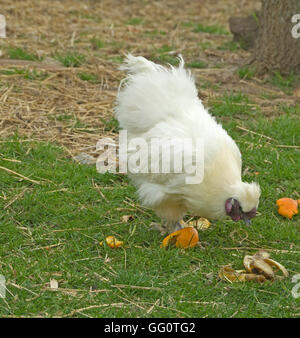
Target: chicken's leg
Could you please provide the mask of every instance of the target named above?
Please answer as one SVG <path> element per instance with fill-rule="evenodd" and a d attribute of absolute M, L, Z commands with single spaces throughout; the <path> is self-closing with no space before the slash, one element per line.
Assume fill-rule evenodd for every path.
<path fill-rule="evenodd" d="M 156 222 L 151 223 L 151 225 L 154 229 L 158 230 L 161 234 L 161 235 L 165 235 L 165 234 L 180 230 L 183 227 L 180 221 L 166 221 L 161 223 L 154 223 Z"/>
<path fill-rule="evenodd" d="M 182 223 L 181 225 L 180 221 L 174 221 L 176 222 L 171 222 L 169 223 L 170 227 L 169 225 L 170 232 L 178 231 L 179 230 L 183 228 Z"/>

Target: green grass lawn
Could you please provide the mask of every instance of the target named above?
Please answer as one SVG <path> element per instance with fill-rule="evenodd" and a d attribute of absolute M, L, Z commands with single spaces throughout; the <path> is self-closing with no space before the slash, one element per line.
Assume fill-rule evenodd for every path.
<path fill-rule="evenodd" d="M 205 249 L 195 248 L 187 250 L 173 249 L 167 250 L 159 248 L 162 238 L 159 233 L 149 227 L 150 222 L 159 221 L 152 212 L 139 206 L 136 200 L 135 191 L 124 175 L 99 174 L 93 166 L 81 165 L 72 161 L 60 147 L 49 143 L 35 142 L 18 137 L 2 140 L 0 144 L 0 165 L 24 176 L 24 178 L 0 168 L 0 270 L 6 279 L 7 290 L 5 299 L 0 299 L 0 316 L 29 316 L 156 317 L 289 317 L 300 316 L 300 300 L 292 297 L 292 276 L 300 272 L 300 216 L 296 215 L 291 221 L 278 216 L 275 203 L 278 198 L 287 196 L 299 199 L 300 160 L 299 147 L 299 107 L 291 108 L 283 107 L 271 117 L 265 117 L 242 96 L 229 95 L 213 106 L 217 117 L 237 142 L 243 155 L 244 181 L 256 180 L 261 184 L 262 192 L 258 215 L 249 227 L 229 220 L 214 222 L 210 228 L 198 234 Z M 290 277 L 284 280 L 258 284 L 254 282 L 231 284 L 217 279 L 219 267 L 232 263 L 236 269 L 242 269 L 243 255 L 255 253 L 256 248 L 271 248 L 271 257 L 283 264 L 290 271 Z M 124 247 L 114 250 L 98 244 L 108 235 L 115 235 L 124 242 Z M 59 282 L 58 290 L 48 289 L 51 278 Z M 134 219 L 126 224 L 120 220 L 122 215 L 133 215 Z M 235 104 L 239 106 L 237 119 L 230 111 Z M 226 110 L 222 116 L 222 108 Z"/>

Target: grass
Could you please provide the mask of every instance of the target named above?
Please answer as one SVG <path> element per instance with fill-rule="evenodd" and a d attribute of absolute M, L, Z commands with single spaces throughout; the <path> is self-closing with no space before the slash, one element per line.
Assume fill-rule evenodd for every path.
<path fill-rule="evenodd" d="M 93 83 L 95 83 L 99 82 L 99 80 L 97 76 L 97 75 L 90 73 L 78 73 L 77 75 L 81 80 L 86 81 Z"/>
<path fill-rule="evenodd" d="M 219 90 L 221 85 L 219 84 L 221 83 L 213 83 L 209 81 L 205 80 L 203 80 L 198 84 L 202 87 L 200 88 L 207 89 L 211 89 L 215 91 Z"/>
<path fill-rule="evenodd" d="M 161 30 L 153 29 L 155 30 L 150 30 L 143 33 L 147 36 L 147 35 L 150 36 L 165 36 L 167 33 L 165 31 Z"/>
<path fill-rule="evenodd" d="M 205 33 L 221 35 L 227 35 L 229 34 L 228 31 L 226 31 L 224 27 L 217 25 L 208 25 L 196 24 L 196 25 L 193 30 L 195 32 Z"/>
<path fill-rule="evenodd" d="M 199 45 L 201 49 L 205 50 L 206 49 L 212 48 L 213 46 L 214 45 L 210 42 L 199 42 L 198 46 Z"/>
<path fill-rule="evenodd" d="M 225 50 L 234 51 L 238 50 L 240 47 L 238 43 L 234 41 L 229 41 L 227 42 L 226 42 L 217 47 L 217 49 L 221 50 Z"/>
<path fill-rule="evenodd" d="M 255 74 L 255 70 L 250 68 L 246 66 L 242 66 L 244 67 L 240 67 L 237 71 L 238 76 L 242 79 L 249 79 L 253 78 L 253 77 Z"/>
<path fill-rule="evenodd" d="M 61 121 L 69 121 L 75 118 L 74 115 L 66 113 L 59 115 L 54 117 L 56 120 Z"/>
<path fill-rule="evenodd" d="M 174 66 L 178 65 L 179 64 L 179 60 L 178 57 L 166 54 L 161 54 L 154 58 L 154 61 L 157 62 L 164 64 L 170 64 Z"/>
<path fill-rule="evenodd" d="M 227 35 L 229 34 L 223 26 L 219 25 L 205 25 L 190 21 L 185 21 L 181 23 L 181 26 L 185 28 L 191 28 L 193 31 L 194 32 L 206 33 L 220 35 Z"/>
<path fill-rule="evenodd" d="M 247 168 L 244 181 L 258 180 L 262 188 L 262 193 L 258 216 L 254 219 L 251 228 L 228 220 L 214 222 L 211 228 L 200 233 L 200 239 L 205 245 L 204 251 L 197 248 L 184 251 L 178 249 L 164 250 L 160 248 L 161 236 L 149 227 L 150 222 L 158 220 L 152 211 L 138 207 L 134 189 L 129 183 L 126 176 L 117 174 L 99 174 L 93 166 L 80 165 L 67 158 L 67 154 L 59 147 L 50 143 L 34 142 L 16 136 L 1 142 L 0 154 L 0 165 L 41 183 L 36 184 L 0 169 L 0 207 L 2 211 L 0 218 L 0 241 L 1 273 L 6 277 L 8 290 L 6 300 L 0 299 L 0 316 L 80 316 L 87 315 L 97 317 L 208 317 L 290 317 L 299 312 L 300 300 L 292 297 L 291 291 L 294 285 L 290 278 L 265 284 L 247 283 L 229 284 L 216 278 L 220 266 L 230 263 L 238 269 L 242 269 L 242 259 L 245 254 L 254 252 L 256 247 L 273 248 L 272 257 L 286 266 L 292 275 L 300 271 L 298 254 L 292 252 L 299 250 L 299 215 L 292 220 L 284 219 L 277 214 L 275 200 L 283 196 L 298 197 L 300 159 L 295 148 L 277 148 L 277 144 L 289 146 L 299 145 L 299 107 L 282 107 L 282 114 L 269 119 L 260 114 L 257 118 L 243 121 L 243 127 L 259 134 L 255 134 L 238 129 L 239 119 L 235 111 L 230 110 L 235 103 L 248 103 L 244 95 L 231 95 L 227 96 L 223 109 L 225 117 L 231 115 L 234 119 L 222 119 L 224 126 L 237 142 L 243 155 L 243 169 Z M 106 246 L 100 247 L 98 243 L 111 233 L 125 242 L 124 248 L 113 250 Z M 59 282 L 59 289 L 55 291 L 49 289 L 50 278 Z M 126 223 L 120 222 L 120 217 L 126 214 L 134 215 L 133 220 Z M 85 308 L 93 305 L 100 306 L 76 313 L 76 309 Z M 217 106 L 212 109 L 212 114 L 221 115 Z M 277 140 L 271 142 L 260 134 Z"/>
<path fill-rule="evenodd" d="M 75 52 L 68 52 L 64 54 L 57 53 L 55 56 L 55 60 L 56 59 L 62 63 L 65 67 L 80 67 L 85 61 L 85 56 L 79 53 Z"/>
<path fill-rule="evenodd" d="M 135 17 L 130 19 L 125 23 L 128 25 L 141 25 L 143 21 L 143 19 L 141 18 Z"/>
<path fill-rule="evenodd" d="M 7 50 L 8 57 L 11 59 L 15 59 L 33 61 L 40 61 L 41 59 L 40 57 L 35 54 L 30 53 L 26 51 L 26 50 L 19 47 L 9 47 Z"/>
<path fill-rule="evenodd" d="M 104 47 L 105 45 L 103 41 L 99 39 L 94 38 L 93 37 L 90 41 L 94 49 L 100 49 Z"/>
<path fill-rule="evenodd" d="M 240 92 L 236 93 L 230 92 L 231 93 L 226 93 L 221 97 L 217 99 L 213 99 L 209 105 L 213 110 L 215 115 L 220 117 L 227 116 L 233 116 L 237 115 L 240 117 L 245 114 L 247 119 L 249 114 L 253 114 L 253 106 L 249 105 L 249 101 L 248 97 L 244 94 Z"/>
<path fill-rule="evenodd" d="M 299 82 L 299 78 L 298 78 L 293 74 L 286 76 L 281 75 L 280 72 L 276 71 L 274 71 L 272 76 L 270 77 L 269 82 L 281 89 L 284 93 L 288 95 L 292 95 L 292 91 L 296 83 Z"/>
<path fill-rule="evenodd" d="M 124 59 L 122 56 L 111 56 L 107 58 L 109 59 L 108 60 L 111 62 L 115 63 L 119 63 L 119 64 L 123 63 Z"/>
<path fill-rule="evenodd" d="M 101 117 L 100 118 L 101 121 L 104 125 L 104 131 L 115 132 L 117 132 L 119 129 L 118 121 L 114 118 L 112 118 L 108 120 L 106 120 Z"/>
<path fill-rule="evenodd" d="M 187 62 L 187 67 L 190 68 L 206 68 L 207 66 L 207 65 L 204 61 L 198 60 L 194 61 L 192 61 L 188 63 Z"/>
<path fill-rule="evenodd" d="M 154 62 L 158 62 L 164 64 L 170 64 L 174 66 L 178 65 L 179 64 L 179 60 L 177 56 L 174 56 L 170 54 L 174 49 L 174 47 L 169 45 L 163 45 L 159 48 L 157 48 L 156 52 L 152 58 Z"/>
<path fill-rule="evenodd" d="M 94 15 L 86 14 L 80 14 L 80 18 L 91 20 L 97 23 L 101 23 L 102 21 L 103 20 L 99 17 Z"/>
<path fill-rule="evenodd" d="M 22 75 L 23 77 L 24 78 L 30 80 L 43 80 L 47 78 L 49 73 L 35 69 L 30 70 L 32 69 L 14 68 L 9 68 L 11 69 L 6 69 L 0 70 L 0 74 L 7 75 Z"/>
<path fill-rule="evenodd" d="M 174 47 L 169 45 L 164 45 L 156 50 L 158 51 L 156 52 L 161 53 L 166 53 L 170 52 L 174 50 Z"/>

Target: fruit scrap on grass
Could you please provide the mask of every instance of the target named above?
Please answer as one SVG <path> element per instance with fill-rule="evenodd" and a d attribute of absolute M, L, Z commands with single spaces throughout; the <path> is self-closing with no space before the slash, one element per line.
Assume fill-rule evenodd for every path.
<path fill-rule="evenodd" d="M 186 224 L 189 226 L 195 227 L 198 230 L 204 230 L 208 229 L 211 225 L 211 223 L 205 218 L 202 217 L 195 220 L 191 221 L 190 221 Z"/>
<path fill-rule="evenodd" d="M 107 236 L 106 238 L 106 242 L 109 247 L 112 248 L 117 248 L 123 246 L 123 241 L 121 241 L 117 240 L 115 236 Z M 98 243 L 100 244 L 98 245 L 103 246 L 103 242 L 102 241 Z"/>
<path fill-rule="evenodd" d="M 293 200 L 295 199 L 285 197 L 277 200 L 276 203 L 278 207 L 278 213 L 281 215 L 290 219 L 292 219 L 293 216 L 298 213 L 298 202 L 300 205 L 300 200 Z"/>
<path fill-rule="evenodd" d="M 190 226 L 191 227 L 186 227 L 172 233 L 166 237 L 164 239 L 161 246 L 165 248 L 167 248 L 171 246 L 175 246 L 181 248 L 191 248 L 197 245 L 197 244 L 199 240 L 198 232 L 195 228 Z"/>
<path fill-rule="evenodd" d="M 288 276 L 288 272 L 284 266 L 277 262 L 269 258 L 270 254 L 262 250 L 260 250 L 252 256 L 248 255 L 244 256 L 243 263 L 246 270 L 235 270 L 229 265 L 222 267 L 219 272 L 219 278 L 231 282 L 242 282 L 251 281 L 264 282 L 268 280 L 281 279 Z M 284 276 L 278 276 L 275 274 L 276 270 L 280 270 Z"/>
<path fill-rule="evenodd" d="M 236 271 L 229 265 L 226 266 L 222 267 L 219 272 L 219 278 L 230 282 L 236 282 L 241 281 L 239 282 L 253 281 L 262 282 L 266 281 L 266 278 L 262 275 L 258 275 L 250 273 L 246 273 L 244 270 L 240 270 Z"/>

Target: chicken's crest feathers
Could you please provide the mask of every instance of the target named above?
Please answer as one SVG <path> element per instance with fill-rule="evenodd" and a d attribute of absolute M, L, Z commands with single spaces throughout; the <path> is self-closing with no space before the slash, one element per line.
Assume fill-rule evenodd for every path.
<path fill-rule="evenodd" d="M 255 182 L 249 183 L 245 182 L 241 182 L 237 184 L 234 187 L 235 192 L 232 197 L 238 200 L 240 204 L 243 211 L 244 212 L 248 212 L 254 207 L 258 208 L 259 199 L 261 192 L 259 185 Z"/>

